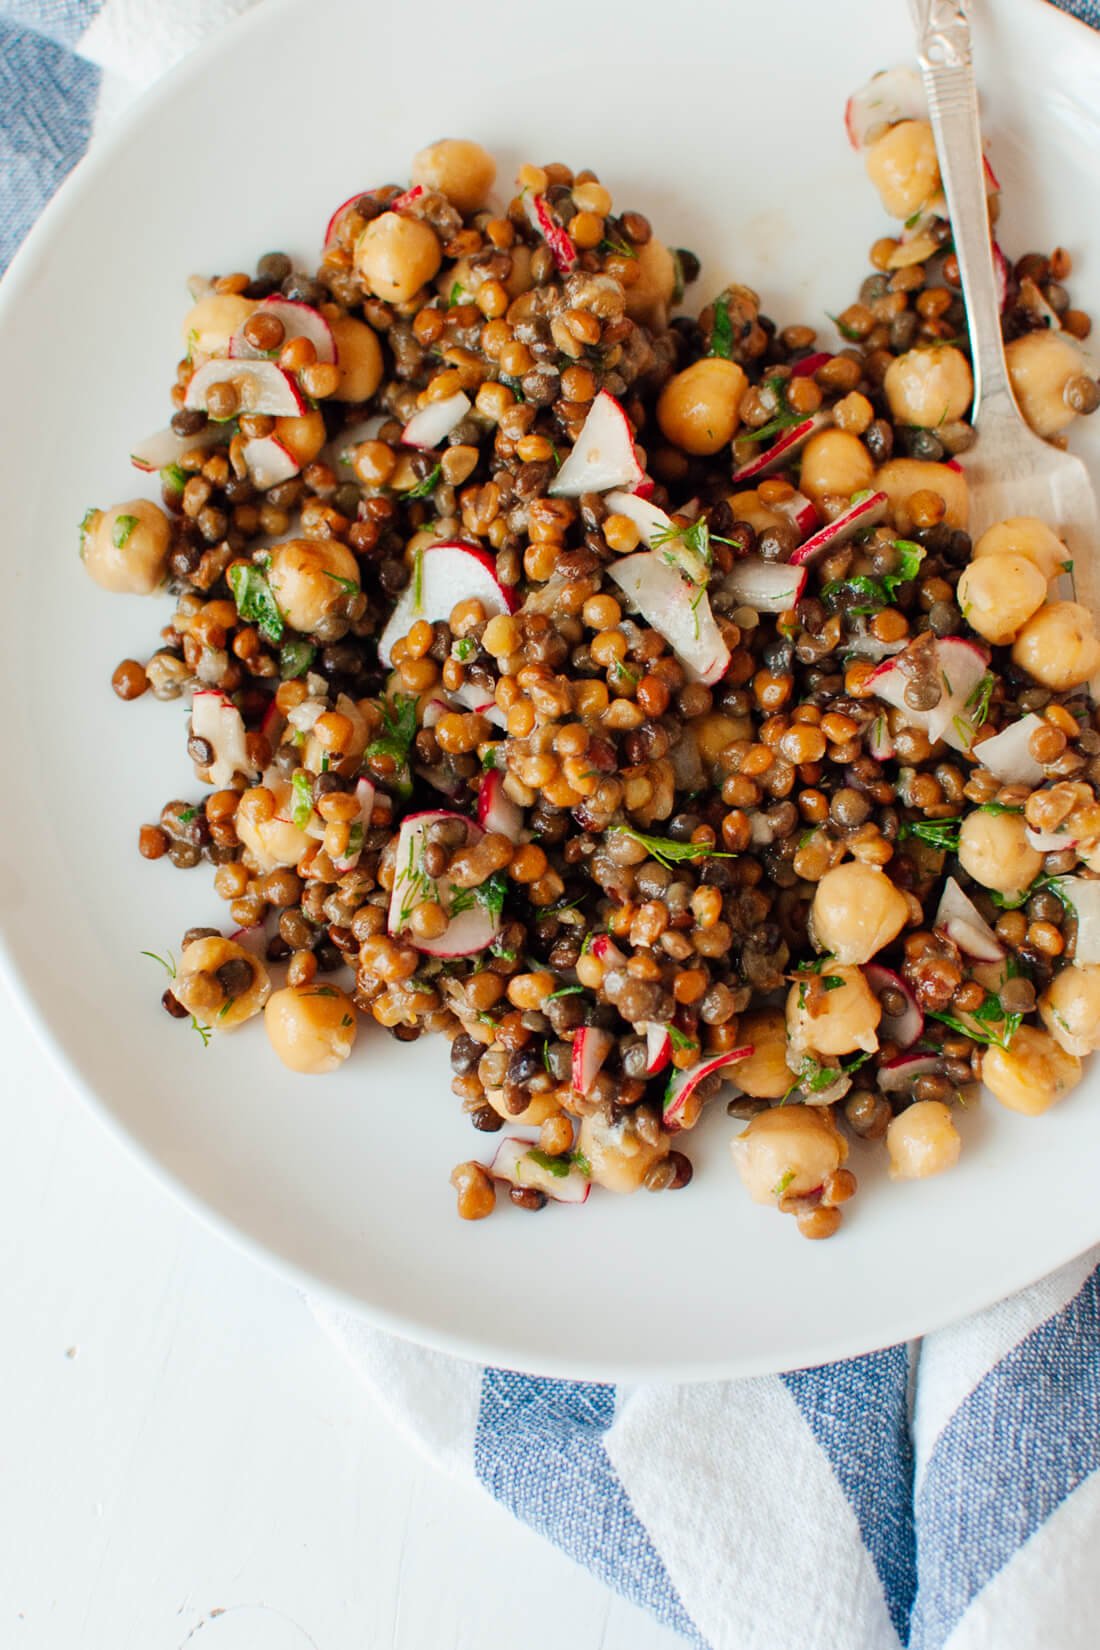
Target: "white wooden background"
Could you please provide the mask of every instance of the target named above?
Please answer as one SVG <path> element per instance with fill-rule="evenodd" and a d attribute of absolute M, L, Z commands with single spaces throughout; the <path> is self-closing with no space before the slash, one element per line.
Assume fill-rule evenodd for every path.
<path fill-rule="evenodd" d="M 19 1013 L 0 987 L 0 1643 L 7 1650 L 242 1650 L 383 1650 L 672 1650 L 683 1642 L 613 1595 L 481 1494 L 442 1476 L 378 1415 L 347 1363 L 318 1330 L 297 1291 L 222 1243 L 143 1175 L 48 1066 Z"/>

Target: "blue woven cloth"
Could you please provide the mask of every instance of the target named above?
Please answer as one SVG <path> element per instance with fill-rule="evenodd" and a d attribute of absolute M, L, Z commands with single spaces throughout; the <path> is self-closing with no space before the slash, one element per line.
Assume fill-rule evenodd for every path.
<path fill-rule="evenodd" d="M 1100 1275 L 1094 1254 L 984 1315 L 926 1338 L 919 1348 L 898 1347 L 823 1368 L 736 1382 L 640 1389 L 538 1378 L 462 1362 L 403 1343 L 326 1310 L 317 1314 L 383 1404 L 440 1466 L 479 1483 L 521 1518 L 692 1644 L 725 1650 L 1094 1650 L 1100 1636 Z M 0 271 L 89 142 L 105 88 L 104 61 L 127 73 L 126 8 L 116 0 L 0 0 Z M 250 0 L 174 0 L 165 59 Z M 1063 9 L 1100 29 L 1100 0 L 1061 0 Z M 152 71 L 143 29 L 140 78 Z"/>

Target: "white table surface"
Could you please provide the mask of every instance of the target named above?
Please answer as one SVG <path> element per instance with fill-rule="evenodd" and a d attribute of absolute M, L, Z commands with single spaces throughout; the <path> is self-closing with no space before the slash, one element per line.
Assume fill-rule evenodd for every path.
<path fill-rule="evenodd" d="M 377 1413 L 349 1366 L 318 1330 L 297 1291 L 214 1237 L 141 1172 L 55 1073 L 0 986 L 0 1644 L 13 1650 L 178 1650 L 191 1640 L 201 1650 L 501 1650 L 671 1650 L 683 1642 L 608 1591 L 479 1492 L 443 1477 Z"/>

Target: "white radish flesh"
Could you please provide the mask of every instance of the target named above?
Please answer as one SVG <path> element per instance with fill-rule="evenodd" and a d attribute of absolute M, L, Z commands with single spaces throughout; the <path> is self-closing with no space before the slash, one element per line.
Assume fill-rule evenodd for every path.
<path fill-rule="evenodd" d="M 188 452 L 207 449 L 228 443 L 232 431 L 225 424 L 211 423 L 194 435 L 185 437 L 178 435 L 170 426 L 158 431 L 138 443 L 130 453 L 131 464 L 145 473 L 151 473 L 180 462 Z"/>
<path fill-rule="evenodd" d="M 904 1005 L 900 1012 L 888 1013 L 884 1004 L 878 1029 L 880 1041 L 892 1041 L 902 1048 L 908 1048 L 921 1037 L 925 1025 L 924 1015 L 911 989 L 897 973 L 881 964 L 872 962 L 865 965 L 863 971 L 869 985 L 881 1004 L 884 993 L 889 992 L 900 998 Z"/>
<path fill-rule="evenodd" d="M 974 747 L 974 754 L 980 764 L 1005 784 L 1037 786 L 1043 782 L 1043 768 L 1030 753 L 1030 737 L 1045 724 L 1036 714 L 1030 713 L 988 739 L 982 741 Z"/>
<path fill-rule="evenodd" d="M 594 400 L 574 446 L 548 489 L 552 497 L 578 497 L 586 493 L 606 492 L 611 489 L 632 487 L 643 479 L 643 472 L 637 460 L 631 427 L 624 410 L 615 398 L 601 390 Z"/>
<path fill-rule="evenodd" d="M 592 1183 L 575 1163 L 569 1163 L 567 1168 L 562 1160 L 551 1160 L 562 1166 L 557 1172 L 539 1163 L 532 1153 L 537 1147 L 533 1140 L 509 1137 L 501 1142 L 491 1167 L 492 1175 L 513 1185 L 541 1191 L 551 1200 L 563 1203 L 583 1203 L 589 1195 Z"/>
<path fill-rule="evenodd" d="M 997 962 L 1005 956 L 1004 947 L 992 929 L 954 878 L 949 877 L 946 881 L 934 921 L 935 930 L 944 934 L 966 955 L 982 962 Z"/>
<path fill-rule="evenodd" d="M 186 409 L 208 411 L 207 399 L 210 390 L 217 384 L 231 384 L 238 394 L 241 412 L 275 417 L 286 416 L 300 416 L 309 410 L 306 401 L 293 378 L 273 361 L 230 361 L 215 358 L 196 369 L 189 382 L 184 403 Z"/>
<path fill-rule="evenodd" d="M 253 438 L 244 444 L 242 452 L 252 484 L 262 491 L 288 480 L 299 474 L 300 468 L 297 460 L 287 447 L 274 436 Z"/>
<path fill-rule="evenodd" d="M 303 302 L 279 297 L 272 297 L 262 301 L 255 313 L 277 319 L 284 328 L 283 343 L 298 337 L 306 339 L 313 345 L 318 362 L 327 364 L 336 362 L 337 354 L 334 338 L 328 322 L 318 310 Z M 230 340 L 229 357 L 237 359 L 265 359 L 268 353 L 249 343 L 242 327 Z"/>
<path fill-rule="evenodd" d="M 477 801 L 478 822 L 485 831 L 506 836 L 510 841 L 519 842 L 525 818 L 523 812 L 504 790 L 502 774 L 495 770 L 491 770 L 485 774 L 479 789 Z"/>
<path fill-rule="evenodd" d="M 456 888 L 447 877 L 429 878 L 423 868 L 428 826 L 440 821 L 458 821 L 464 829 L 466 845 L 479 840 L 484 833 L 479 825 L 460 814 L 442 810 L 432 810 L 407 816 L 402 822 L 396 847 L 395 878 L 388 913 L 388 932 L 408 940 L 411 914 L 418 904 L 431 900 L 441 905 L 448 914 L 456 897 L 461 894 L 464 902 L 467 891 Z M 500 919 L 476 895 L 473 903 L 451 917 L 443 933 L 431 939 L 419 938 L 412 942 L 421 952 L 442 957 L 456 957 L 474 954 L 490 946 L 500 930 Z"/>
<path fill-rule="evenodd" d="M 571 1083 L 574 1090 L 583 1097 L 588 1093 L 596 1076 L 613 1048 L 616 1040 L 611 1032 L 599 1027 L 583 1026 L 575 1032 L 572 1049 Z"/>
<path fill-rule="evenodd" d="M 793 608 L 802 597 L 808 577 L 807 570 L 782 563 L 769 561 L 759 556 L 751 555 L 738 560 L 722 580 L 722 589 L 739 603 L 760 612 L 781 613 Z"/>
<path fill-rule="evenodd" d="M 486 552 L 471 545 L 452 542 L 427 546 L 420 553 L 414 575 L 401 593 L 379 640 L 378 655 L 383 666 L 391 665 L 393 644 L 407 635 L 413 624 L 421 619 L 432 622 L 449 620 L 453 608 L 461 601 L 474 597 L 480 601 L 487 617 L 512 612 L 516 604 L 515 591 L 502 585 L 496 576 L 494 559 Z"/>
<path fill-rule="evenodd" d="M 191 710 L 191 731 L 195 738 L 201 738 L 209 744 L 213 754 L 212 761 L 207 766 L 211 783 L 217 788 L 229 787 L 236 772 L 252 778 L 258 771 L 248 756 L 245 727 L 239 710 L 221 693 L 214 691 L 198 691 L 193 694 Z"/>
<path fill-rule="evenodd" d="M 712 613 L 705 588 L 695 586 L 654 552 L 645 552 L 621 558 L 606 570 L 650 626 L 661 634 L 693 677 L 709 685 L 719 681 L 729 664 L 730 654 Z"/>
<path fill-rule="evenodd" d="M 458 391 L 454 395 L 432 402 L 414 415 L 405 426 L 402 433 L 402 440 L 405 444 L 423 449 L 437 449 L 469 412 L 472 404 L 464 392 Z"/>
<path fill-rule="evenodd" d="M 842 546 L 860 532 L 876 525 L 885 517 L 889 502 L 886 493 L 875 491 L 853 503 L 839 516 L 814 533 L 793 551 L 791 558 L 792 565 L 803 565 Z"/>

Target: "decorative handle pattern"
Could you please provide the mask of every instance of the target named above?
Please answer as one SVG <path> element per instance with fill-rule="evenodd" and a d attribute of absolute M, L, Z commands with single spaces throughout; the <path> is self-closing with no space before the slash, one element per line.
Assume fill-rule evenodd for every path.
<path fill-rule="evenodd" d="M 975 384 L 974 419 L 982 407 L 987 415 L 1020 418 L 1010 387 L 1001 332 L 997 284 L 994 270 L 976 87 L 973 70 L 969 24 L 964 0 L 910 0 L 917 28 L 919 58 L 926 91 L 967 311 Z"/>

